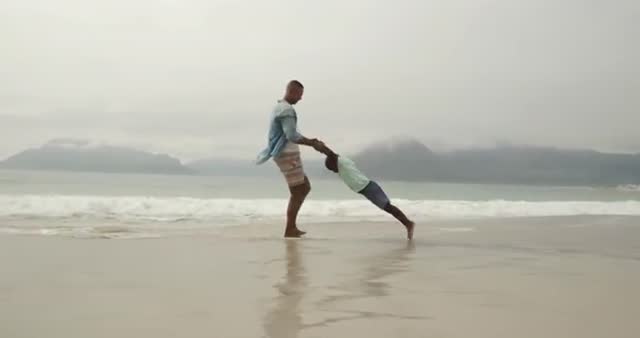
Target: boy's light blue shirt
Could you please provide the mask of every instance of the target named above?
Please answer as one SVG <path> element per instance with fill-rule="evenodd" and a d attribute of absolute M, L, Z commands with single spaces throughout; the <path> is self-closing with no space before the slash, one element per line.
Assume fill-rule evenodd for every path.
<path fill-rule="evenodd" d="M 349 188 L 355 192 L 360 192 L 370 183 L 370 179 L 366 176 L 357 168 L 355 164 L 352 160 L 348 158 L 343 156 L 339 156 L 337 160 L 338 169 L 338 173 L 341 178 Z"/>

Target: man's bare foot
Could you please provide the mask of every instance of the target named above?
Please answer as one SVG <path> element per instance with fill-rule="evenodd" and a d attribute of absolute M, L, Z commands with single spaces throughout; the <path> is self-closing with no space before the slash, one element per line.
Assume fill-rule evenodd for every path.
<path fill-rule="evenodd" d="M 413 235 L 415 226 L 415 223 L 414 222 L 410 222 L 406 225 L 407 231 L 407 237 L 409 240 L 413 239 Z"/>
<path fill-rule="evenodd" d="M 284 236 L 286 238 L 299 238 L 303 235 L 298 232 L 294 230 L 288 231 L 290 230 L 286 230 Z"/>
<path fill-rule="evenodd" d="M 284 237 L 287 238 L 299 238 L 303 236 L 307 232 L 297 229 L 298 228 L 295 228 L 291 229 L 287 229 L 285 232 Z"/>

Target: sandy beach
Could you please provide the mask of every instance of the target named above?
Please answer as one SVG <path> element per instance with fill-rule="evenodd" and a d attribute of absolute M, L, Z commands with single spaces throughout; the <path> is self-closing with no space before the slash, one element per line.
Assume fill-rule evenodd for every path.
<path fill-rule="evenodd" d="M 399 225 L 382 223 L 358 224 L 308 224 L 309 238 L 301 240 L 280 240 L 281 225 L 255 225 L 230 228 L 211 236 L 118 240 L 0 235 L 0 338 L 146 337 L 488 337 L 637 337 L 640 327 L 640 218 L 610 217 L 567 217 L 435 222 L 420 224 L 414 242 L 406 242 Z"/>

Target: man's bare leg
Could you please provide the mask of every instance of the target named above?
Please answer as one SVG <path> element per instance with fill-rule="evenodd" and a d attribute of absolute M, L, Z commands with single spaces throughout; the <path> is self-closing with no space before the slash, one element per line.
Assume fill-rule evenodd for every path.
<path fill-rule="evenodd" d="M 407 235 L 408 239 L 412 239 L 415 226 L 415 223 L 408 219 L 404 213 L 398 208 L 390 203 L 384 208 L 384 210 L 392 215 L 398 220 L 406 227 L 407 231 Z"/>
<path fill-rule="evenodd" d="M 309 193 L 311 189 L 310 183 L 307 177 L 305 175 L 304 183 L 296 186 L 290 187 L 290 197 L 288 206 L 287 211 L 287 216 L 286 227 L 284 237 L 300 237 L 306 233 L 306 232 L 299 230 L 296 222 L 298 213 L 306 197 Z"/>

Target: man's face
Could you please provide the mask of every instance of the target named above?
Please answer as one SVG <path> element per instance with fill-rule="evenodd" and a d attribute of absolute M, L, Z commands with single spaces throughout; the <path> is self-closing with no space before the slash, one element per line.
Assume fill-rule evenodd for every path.
<path fill-rule="evenodd" d="M 292 102 L 290 103 L 295 104 L 301 100 L 303 95 L 304 90 L 303 88 L 295 87 L 291 89 L 291 94 L 290 98 Z"/>

